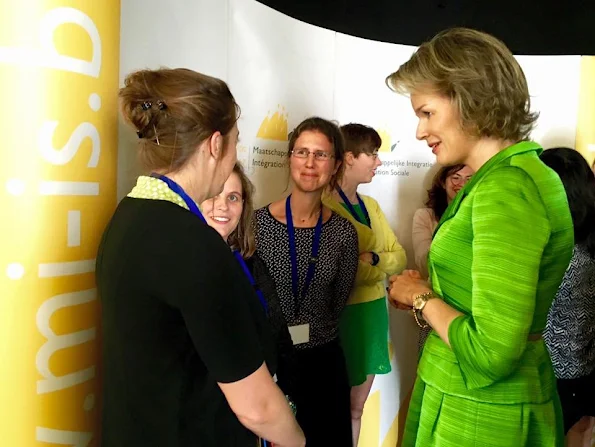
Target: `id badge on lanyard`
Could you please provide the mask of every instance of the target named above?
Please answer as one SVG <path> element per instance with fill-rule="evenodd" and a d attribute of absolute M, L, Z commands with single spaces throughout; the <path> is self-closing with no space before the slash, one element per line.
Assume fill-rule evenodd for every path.
<path fill-rule="evenodd" d="M 292 291 L 297 313 L 299 308 L 300 300 L 306 296 L 311 283 L 313 279 L 317 262 L 322 230 L 322 209 L 318 218 L 314 233 L 312 244 L 311 255 L 309 261 L 305 280 L 301 292 L 299 289 L 298 259 L 295 237 L 295 230 L 293 222 L 291 207 L 290 203 L 291 195 L 286 198 L 286 215 L 291 267 Z"/>
<path fill-rule="evenodd" d="M 291 265 L 292 291 L 294 302 L 294 307 L 296 314 L 299 314 L 299 310 L 302 300 L 307 294 L 315 273 L 316 264 L 318 260 L 318 256 L 322 230 L 322 209 L 318 218 L 313 237 L 311 253 L 305 280 L 301 291 L 299 288 L 299 278 L 296 241 L 295 240 L 295 232 L 290 201 L 291 195 L 286 198 L 286 215 Z M 306 323 L 288 327 L 294 345 L 309 343 L 310 324 Z"/>

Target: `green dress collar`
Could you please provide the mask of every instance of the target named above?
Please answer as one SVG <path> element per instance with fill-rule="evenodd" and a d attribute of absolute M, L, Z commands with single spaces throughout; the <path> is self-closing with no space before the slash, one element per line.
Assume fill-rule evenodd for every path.
<path fill-rule="evenodd" d="M 453 217 L 457 212 L 463 199 L 467 196 L 476 184 L 484 177 L 496 167 L 506 160 L 512 157 L 523 153 L 532 152 L 537 152 L 537 156 L 543 151 L 542 147 L 537 143 L 532 141 L 522 141 L 511 146 L 501 151 L 488 160 L 472 177 L 470 181 L 461 189 L 455 198 L 447 208 L 442 217 L 434 233 L 438 231 L 442 224 Z"/>

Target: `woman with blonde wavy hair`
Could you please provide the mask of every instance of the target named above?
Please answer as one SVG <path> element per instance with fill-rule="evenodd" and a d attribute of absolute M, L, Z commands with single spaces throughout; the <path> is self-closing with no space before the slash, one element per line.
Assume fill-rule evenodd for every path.
<path fill-rule="evenodd" d="M 528 86 L 522 69 L 506 46 L 493 36 L 472 29 L 456 28 L 441 33 L 419 47 L 412 57 L 387 79 L 388 86 L 397 92 L 409 94 L 418 122 L 416 137 L 426 142 L 441 165 L 465 164 L 476 172 L 453 200 L 440 221 L 431 245 L 428 262 L 431 285 L 416 271 L 409 270 L 390 278 L 390 299 L 397 308 L 410 310 L 419 326 L 432 328 L 423 350 L 405 427 L 403 446 L 439 447 L 491 446 L 496 447 L 563 446 L 564 438 L 561 410 L 552 363 L 543 339 L 547 315 L 572 255 L 573 245 L 573 224 L 564 188 L 558 176 L 539 159 L 542 148 L 528 138 L 538 115 L 530 110 Z"/>

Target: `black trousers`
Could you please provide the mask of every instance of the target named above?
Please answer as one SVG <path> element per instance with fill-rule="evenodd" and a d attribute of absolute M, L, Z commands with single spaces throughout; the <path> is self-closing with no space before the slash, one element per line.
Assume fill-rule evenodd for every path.
<path fill-rule="evenodd" d="M 297 421 L 305 432 L 307 447 L 352 447 L 351 413 L 350 408 L 350 389 L 344 355 L 338 339 L 324 345 L 311 348 L 297 350 L 297 373 L 294 400 L 297 407 Z"/>
<path fill-rule="evenodd" d="M 565 433 L 577 422 L 584 416 L 595 416 L 595 370 L 588 375 L 575 379 L 557 379 L 557 387 L 562 406 L 564 419 Z"/>

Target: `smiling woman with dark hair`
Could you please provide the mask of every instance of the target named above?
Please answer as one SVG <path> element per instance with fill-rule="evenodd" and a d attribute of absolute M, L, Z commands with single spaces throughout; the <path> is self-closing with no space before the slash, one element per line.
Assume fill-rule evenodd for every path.
<path fill-rule="evenodd" d="M 442 216 L 450 203 L 456 195 L 472 177 L 473 170 L 463 164 L 457 164 L 452 166 L 444 166 L 440 168 L 434 177 L 425 203 L 426 207 L 416 210 L 413 220 L 412 229 L 412 242 L 414 253 L 415 264 L 422 275 L 427 278 L 428 273 L 427 268 L 427 258 L 432 240 L 433 234 Z"/>
<path fill-rule="evenodd" d="M 428 278 L 428 271 L 427 260 L 434 233 L 443 214 L 459 192 L 472 177 L 473 170 L 464 164 L 456 164 L 451 166 L 443 166 L 435 174 L 430 188 L 427 192 L 428 196 L 425 203 L 426 207 L 417 209 L 414 215 L 412 225 L 412 242 L 415 264 L 422 277 Z M 430 326 L 420 329 L 418 342 L 420 352 L 431 330 Z"/>

